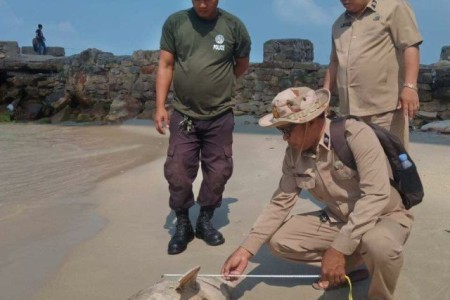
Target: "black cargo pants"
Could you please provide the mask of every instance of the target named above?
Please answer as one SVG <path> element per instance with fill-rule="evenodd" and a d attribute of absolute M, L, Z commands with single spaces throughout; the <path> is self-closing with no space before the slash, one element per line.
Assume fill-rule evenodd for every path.
<path fill-rule="evenodd" d="M 167 157 L 164 167 L 164 175 L 169 184 L 169 189 L 170 195 L 169 204 L 170 208 L 176 211 L 187 209 L 194 205 L 195 201 L 192 189 L 192 185 L 197 175 L 200 160 L 202 170 L 203 178 L 197 200 L 200 206 L 210 206 L 219 207 L 221 204 L 223 191 L 226 183 L 231 176 L 233 171 L 232 148 L 232 134 L 234 127 L 234 116 L 231 110 L 211 120 L 192 120 L 192 127 L 189 131 L 179 125 L 185 116 L 175 110 L 170 119 L 170 136 Z"/>

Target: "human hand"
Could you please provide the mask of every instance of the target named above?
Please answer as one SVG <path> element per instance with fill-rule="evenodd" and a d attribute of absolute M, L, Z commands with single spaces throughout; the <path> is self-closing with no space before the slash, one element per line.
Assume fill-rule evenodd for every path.
<path fill-rule="evenodd" d="M 321 279 L 318 283 L 321 288 L 326 289 L 330 287 L 334 287 L 339 285 L 346 281 L 345 262 L 345 255 L 331 247 L 324 253 L 322 260 L 321 273 Z"/>
<path fill-rule="evenodd" d="M 165 134 L 165 128 L 169 128 L 169 119 L 167 110 L 163 107 L 161 108 L 157 108 L 155 112 L 154 120 L 156 128 L 157 131 L 161 134 Z"/>
<path fill-rule="evenodd" d="M 238 277 L 233 277 L 233 275 L 241 275 L 245 270 L 248 264 L 249 259 L 253 256 L 247 249 L 240 247 L 232 253 L 225 262 L 222 268 L 221 273 L 225 280 L 230 281 L 234 281 L 238 279 Z"/>
<path fill-rule="evenodd" d="M 418 91 L 414 89 L 408 87 L 404 87 L 399 97 L 399 100 L 405 116 L 407 116 L 411 119 L 414 117 L 420 107 L 419 100 Z"/>

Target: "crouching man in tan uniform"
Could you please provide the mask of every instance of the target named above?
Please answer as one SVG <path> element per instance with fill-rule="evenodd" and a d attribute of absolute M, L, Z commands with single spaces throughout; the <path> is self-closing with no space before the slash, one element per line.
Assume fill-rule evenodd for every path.
<path fill-rule="evenodd" d="M 283 138 L 288 144 L 282 168 L 283 173 L 278 187 L 267 206 L 260 215 L 248 236 L 238 249 L 227 259 L 222 268 L 222 275 L 228 280 L 235 280 L 234 275 L 242 274 L 247 266 L 249 260 L 265 242 L 273 254 L 282 258 L 299 262 L 321 262 L 321 278 L 315 286 L 322 289 L 336 288 L 344 284 L 346 273 L 354 281 L 367 278 L 367 270 L 360 268 L 365 263 L 371 277 L 368 299 L 392 299 L 403 262 L 403 246 L 408 237 L 414 217 L 404 208 L 399 193 L 390 185 L 388 167 L 385 154 L 375 134 L 365 123 L 350 119 L 346 123 L 347 141 L 356 161 L 358 172 L 345 166 L 338 158 L 331 146 L 330 135 L 330 121 L 325 115 L 331 93 L 325 89 L 315 91 L 305 87 L 287 89 L 278 94 L 273 101 L 273 113 L 260 119 L 259 124 L 264 127 L 277 127 L 283 134 Z M 298 198 L 299 192 L 306 188 L 314 197 L 326 206 L 322 211 L 288 216 Z"/>

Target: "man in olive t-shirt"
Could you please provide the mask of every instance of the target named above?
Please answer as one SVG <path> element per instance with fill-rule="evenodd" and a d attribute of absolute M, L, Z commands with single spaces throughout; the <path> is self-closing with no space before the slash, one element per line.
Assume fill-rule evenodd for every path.
<path fill-rule="evenodd" d="M 218 7 L 218 0 L 192 0 L 193 8 L 175 13 L 166 20 L 162 30 L 160 58 L 156 84 L 156 101 L 155 124 L 158 133 L 165 134 L 165 128 L 169 128 L 170 132 L 169 146 L 164 171 L 165 177 L 168 181 L 170 194 L 169 205 L 176 215 L 177 219 L 176 231 L 168 244 L 168 254 L 177 254 L 183 252 L 195 236 L 203 240 L 210 246 L 220 245 L 225 241 L 221 233 L 212 226 L 211 219 L 215 209 L 221 205 L 222 195 L 226 182 L 231 176 L 233 168 L 232 153 L 232 133 L 234 126 L 234 117 L 232 111 L 231 93 L 236 78 L 243 74 L 248 69 L 251 41 L 244 24 L 236 17 Z M 197 201 L 200 206 L 200 213 L 197 220 L 195 234 L 189 219 L 189 208 L 195 204 L 191 185 L 196 178 L 200 160 L 203 177 Z M 173 103 L 174 111 L 170 119 L 165 104 L 173 80 L 174 99 Z"/>

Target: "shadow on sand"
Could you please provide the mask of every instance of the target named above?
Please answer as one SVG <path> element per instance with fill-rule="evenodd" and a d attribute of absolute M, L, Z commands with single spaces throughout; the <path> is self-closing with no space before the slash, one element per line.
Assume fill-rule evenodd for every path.
<path fill-rule="evenodd" d="M 228 216 L 229 212 L 230 212 L 229 205 L 234 203 L 239 200 L 235 198 L 224 198 L 220 207 L 216 209 L 213 217 L 212 222 L 216 229 L 220 229 L 220 228 L 224 227 L 230 223 Z M 174 234 L 175 230 L 176 217 L 174 212 L 171 210 L 169 214 L 167 215 L 165 225 L 164 223 L 164 228 L 167 229 L 170 235 Z M 191 222 L 195 225 L 197 218 L 199 214 L 200 206 L 196 204 L 189 211 L 190 218 Z"/>
<path fill-rule="evenodd" d="M 255 257 L 252 258 L 252 262 L 260 264 L 247 275 L 315 275 L 320 274 L 320 268 L 316 266 L 292 262 L 280 259 L 271 254 L 267 247 L 263 246 Z M 247 292 L 251 292 L 254 287 L 260 284 L 265 284 L 269 286 L 289 288 L 294 288 L 298 286 L 310 286 L 317 279 L 311 278 L 245 278 L 236 285 L 232 290 L 233 299 L 245 299 Z M 323 292 L 317 290 L 317 300 L 347 300 L 349 295 L 349 288 L 343 288 L 341 289 Z M 365 300 L 367 294 L 369 281 L 367 280 L 353 284 L 353 299 Z M 300 294 L 298 299 L 304 299 Z"/>

